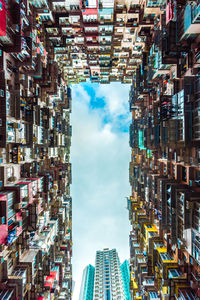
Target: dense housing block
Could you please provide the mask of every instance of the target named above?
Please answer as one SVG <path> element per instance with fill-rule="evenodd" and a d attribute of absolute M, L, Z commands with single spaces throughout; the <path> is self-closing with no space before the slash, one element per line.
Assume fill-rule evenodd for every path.
<path fill-rule="evenodd" d="M 130 146 L 132 150 L 130 166 L 130 183 L 133 191 L 128 201 L 129 216 L 132 229 L 130 233 L 130 280 L 131 299 L 193 299 L 200 296 L 200 130 L 199 114 L 200 109 L 200 1 L 169 0 L 0 0 L 0 269 L 0 299 L 71 299 L 72 291 L 72 268 L 71 264 L 72 250 L 72 200 L 70 194 L 71 175 L 70 150 L 72 129 L 70 124 L 71 102 L 71 93 L 70 84 L 87 81 L 105 83 L 116 81 L 131 84 L 130 95 L 130 110 L 132 114 L 132 121 L 130 127 Z M 94 298 L 98 299 L 100 290 L 95 286 Z M 127 274 L 127 265 L 122 266 L 123 274 Z M 126 291 L 123 296 L 127 296 L 127 280 L 125 280 Z"/>
<path fill-rule="evenodd" d="M 63 71 L 54 59 L 54 51 L 53 44 L 49 38 L 40 15 L 45 5 L 52 11 L 52 3 L 45 2 L 1 0 L 0 5 L 0 153 L 0 299 L 7 299 L 11 300 L 22 299 L 71 299 L 72 291 L 72 268 L 71 264 L 72 250 L 72 200 L 70 196 L 71 172 L 70 156 L 71 134 L 70 116 L 71 110 L 71 90 L 64 79 Z"/>
<path fill-rule="evenodd" d="M 200 295 L 200 220 L 199 155 L 200 151 L 199 126 L 199 97 L 200 87 L 199 83 L 200 59 L 200 1 L 140 1 L 140 25 L 143 17 L 149 16 L 150 20 L 147 28 L 143 28 L 142 37 L 144 44 L 141 56 L 142 64 L 137 66 L 130 92 L 130 110 L 132 114 L 132 121 L 130 127 L 130 144 L 132 151 L 129 173 L 132 193 L 128 201 L 129 217 L 132 227 L 130 234 L 131 275 L 131 293 L 132 299 L 198 299 Z M 150 26 L 152 20 L 154 26 Z"/>

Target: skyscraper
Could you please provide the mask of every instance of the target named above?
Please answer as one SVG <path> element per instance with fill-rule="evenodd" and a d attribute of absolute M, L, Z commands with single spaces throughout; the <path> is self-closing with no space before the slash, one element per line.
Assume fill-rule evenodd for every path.
<path fill-rule="evenodd" d="M 130 289 L 130 275 L 129 264 L 128 260 L 125 260 L 123 264 L 121 266 L 121 271 L 123 282 L 124 287 L 125 299 L 129 300 L 131 299 L 130 294 L 129 287 Z"/>
<path fill-rule="evenodd" d="M 83 273 L 81 289 L 80 293 L 79 300 L 91 300 L 93 299 L 93 295 L 94 279 L 95 268 L 91 265 L 89 265 L 84 269 Z"/>
<path fill-rule="evenodd" d="M 96 251 L 95 271 L 93 279 L 93 283 L 91 282 L 93 269 L 91 265 L 87 266 L 84 270 L 80 295 L 80 300 L 89 299 L 97 300 L 101 299 L 108 300 L 116 300 L 120 299 L 122 300 L 126 300 L 130 299 L 129 288 L 129 273 L 127 268 L 128 266 L 128 261 L 126 261 L 121 265 L 116 249 L 108 250 L 110 249 L 105 249 L 102 251 Z M 93 294 L 93 298 L 91 298 L 91 294 Z M 91 291 L 92 286 L 93 286 L 93 290 Z"/>

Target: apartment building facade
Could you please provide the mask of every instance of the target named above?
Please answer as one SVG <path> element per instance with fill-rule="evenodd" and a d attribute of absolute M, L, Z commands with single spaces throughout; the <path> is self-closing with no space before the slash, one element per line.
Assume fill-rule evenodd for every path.
<path fill-rule="evenodd" d="M 95 267 L 91 266 L 93 265 L 88 265 L 84 270 L 83 272 L 81 288 L 79 298 L 79 300 L 93 300 L 93 295 L 94 283 L 94 279 Z"/>
<path fill-rule="evenodd" d="M 0 296 L 9 299 L 71 299 L 72 289 L 72 272 L 71 267 L 72 245 L 71 220 L 72 216 L 72 200 L 70 195 L 71 173 L 70 155 L 71 133 L 70 117 L 71 107 L 71 91 L 69 85 L 89 80 L 93 82 L 107 83 L 114 81 L 132 84 L 130 92 L 130 108 L 132 115 L 132 122 L 130 128 L 130 145 L 132 149 L 130 168 L 130 183 L 132 187 L 132 193 L 128 202 L 129 216 L 132 227 L 130 237 L 131 299 L 193 299 L 200 296 L 200 188 L 199 105 L 200 82 L 199 78 L 200 58 L 200 1 L 170 0 L 71 0 L 66 1 L 26 0 L 0 0 L 0 158 Z M 104 291 L 95 285 L 94 294 L 103 296 Z M 106 293 L 111 295 L 112 291 L 107 284 Z M 102 258 L 99 252 L 99 263 Z"/>
<path fill-rule="evenodd" d="M 71 264 L 72 250 L 72 200 L 70 195 L 71 173 L 70 155 L 71 135 L 70 115 L 71 111 L 71 90 L 64 80 L 63 72 L 54 60 L 54 52 L 52 44 L 47 35 L 42 29 L 43 25 L 38 16 L 41 9 L 35 1 L 9 1 L 0 0 L 0 99 L 1 103 L 0 116 L 0 299 L 18 300 L 25 299 L 71 299 L 72 291 L 72 268 Z M 42 2 L 42 6 L 47 5 L 51 9 L 50 2 Z"/>
<path fill-rule="evenodd" d="M 200 295 L 200 200 L 199 177 L 199 95 L 200 87 L 199 83 L 200 59 L 200 27 L 199 23 L 200 13 L 200 1 L 141 1 L 140 4 L 143 16 L 150 15 L 154 25 L 141 29 L 144 46 L 141 57 L 142 63 L 137 69 L 130 92 L 130 110 L 132 114 L 132 122 L 130 126 L 130 145 L 132 152 L 129 171 L 132 193 L 128 201 L 129 217 L 132 227 L 130 234 L 131 295 L 132 299 L 198 299 Z"/>
<path fill-rule="evenodd" d="M 46 10 L 38 14 L 41 20 L 46 20 L 45 25 L 45 30 L 48 34 L 50 39 L 54 44 L 55 59 L 60 67 L 64 70 L 64 75 L 66 83 L 77 83 L 89 80 L 92 82 L 108 83 L 112 81 L 117 81 L 125 83 L 132 83 L 132 76 L 135 71 L 135 65 L 140 46 L 140 42 L 135 46 L 136 33 L 134 28 L 139 20 L 139 0 L 129 1 L 99 0 L 68 0 L 67 3 L 64 1 L 52 1 L 53 11 Z M 137 53 L 136 58 L 133 57 Z"/>
<path fill-rule="evenodd" d="M 129 300 L 130 295 L 129 290 L 130 279 L 129 268 L 129 264 L 127 260 L 121 265 L 116 249 L 108 250 L 110 249 L 105 249 L 102 251 L 97 251 L 96 254 L 95 264 L 95 268 L 90 265 L 85 268 L 83 273 L 81 290 L 80 293 L 80 300 L 89 299 L 106 299 L 104 300 L 113 299 L 120 299 Z"/>

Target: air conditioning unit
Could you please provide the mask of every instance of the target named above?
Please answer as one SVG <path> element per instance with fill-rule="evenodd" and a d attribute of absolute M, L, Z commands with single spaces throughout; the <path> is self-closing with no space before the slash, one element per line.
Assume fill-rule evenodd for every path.
<path fill-rule="evenodd" d="M 191 208 L 192 210 L 194 205 L 192 201 L 188 201 L 187 199 L 186 204 L 186 209 L 190 210 Z"/>
<path fill-rule="evenodd" d="M 38 284 L 35 285 L 35 286 L 38 291 L 40 289 L 40 285 Z"/>
<path fill-rule="evenodd" d="M 13 252 L 11 255 L 12 259 L 15 259 L 16 257 L 16 252 Z"/>
<path fill-rule="evenodd" d="M 26 284 L 26 290 L 29 291 L 31 290 L 31 283 L 27 283 L 29 284 Z"/>

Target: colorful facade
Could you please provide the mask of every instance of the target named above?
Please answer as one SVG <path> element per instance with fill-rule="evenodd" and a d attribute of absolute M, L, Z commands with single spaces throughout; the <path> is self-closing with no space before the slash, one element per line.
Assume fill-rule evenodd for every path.
<path fill-rule="evenodd" d="M 0 5 L 0 99 L 1 103 L 0 116 L 0 299 L 19 300 L 24 299 L 71 299 L 72 293 L 72 268 L 71 264 L 72 250 L 72 200 L 70 195 L 71 173 L 70 155 L 71 135 L 70 115 L 71 111 L 71 91 L 64 79 L 62 71 L 54 60 L 54 51 L 46 33 L 42 30 L 43 24 L 39 19 L 38 14 L 41 10 L 38 2 L 16 1 L 2 1 Z M 49 5 L 47 1 L 41 5 Z"/>
<path fill-rule="evenodd" d="M 72 129 L 70 124 L 71 102 L 71 93 L 70 84 L 89 80 L 105 84 L 114 81 L 131 84 L 130 97 L 130 108 L 132 115 L 132 122 L 130 126 L 130 144 L 132 151 L 130 166 L 130 181 L 132 193 L 128 201 L 129 216 L 132 229 L 130 235 L 130 281 L 131 299 L 193 299 L 200 296 L 200 174 L 200 151 L 199 98 L 200 82 L 199 78 L 200 58 L 200 2 L 180 0 L 75 0 L 60 1 L 32 0 L 10 1 L 0 0 L 0 205 L 0 298 L 15 299 L 71 299 L 72 291 L 72 268 L 71 264 L 72 250 L 72 200 L 70 194 L 71 175 L 70 150 Z M 105 292 L 111 295 L 110 285 L 104 292 L 94 284 L 94 299 L 98 299 Z M 128 281 L 121 280 L 119 289 L 123 290 Z M 99 260 L 104 260 L 104 254 L 99 253 Z"/>
<path fill-rule="evenodd" d="M 144 47 L 141 56 L 142 64 L 137 66 L 130 93 L 130 110 L 132 114 L 132 122 L 130 126 L 130 144 L 132 151 L 129 173 L 132 193 L 128 200 L 129 218 L 133 229 L 130 233 L 131 277 L 131 299 L 197 299 L 200 295 L 200 243 L 200 219 L 199 210 L 200 200 L 199 177 L 199 130 L 198 126 L 199 94 L 199 78 L 200 58 L 199 54 L 200 30 L 199 21 L 200 5 L 199 1 L 141 1 L 143 8 L 143 17 L 150 13 L 154 26 L 143 28 Z"/>
<path fill-rule="evenodd" d="M 103 0 L 99 1 L 95 0 L 90 0 L 86 1 L 68 0 L 66 6 L 65 2 L 53 2 L 53 20 L 45 25 L 45 31 L 49 34 L 49 38 L 55 43 L 55 58 L 59 65 L 64 71 L 65 80 L 68 84 L 73 83 L 77 83 L 88 80 L 92 82 L 108 83 L 112 81 L 117 81 L 125 83 L 132 83 L 132 77 L 135 72 L 136 64 L 138 61 L 138 52 L 140 48 L 140 41 L 137 46 L 133 46 L 137 36 L 136 29 L 139 19 L 139 1 L 125 1 Z M 45 14 L 41 13 L 38 17 L 43 20 Z M 52 19 L 49 14 L 47 19 Z"/>

